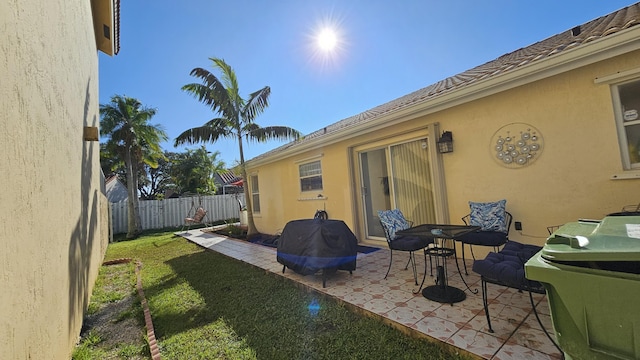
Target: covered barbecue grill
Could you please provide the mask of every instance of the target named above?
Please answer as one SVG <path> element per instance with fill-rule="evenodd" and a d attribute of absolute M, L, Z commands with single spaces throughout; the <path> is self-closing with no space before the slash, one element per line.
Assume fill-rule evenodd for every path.
<path fill-rule="evenodd" d="M 277 261 L 283 265 L 283 274 L 287 267 L 302 275 L 309 275 L 322 271 L 323 277 L 323 288 L 326 283 L 326 276 L 338 270 L 345 270 L 351 272 L 356 269 L 357 243 L 356 237 L 344 222 L 339 220 L 311 219 L 291 221 L 287 223 L 278 241 L 277 254 Z"/>

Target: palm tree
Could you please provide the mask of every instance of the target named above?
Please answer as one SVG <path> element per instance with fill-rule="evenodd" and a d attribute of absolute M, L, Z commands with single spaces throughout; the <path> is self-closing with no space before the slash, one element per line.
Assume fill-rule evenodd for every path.
<path fill-rule="evenodd" d="M 127 238 L 136 238 L 142 230 L 139 211 L 138 184 L 139 175 L 143 162 L 156 168 L 158 159 L 164 157 L 159 143 L 168 139 L 167 135 L 160 125 L 154 125 L 147 123 L 156 113 L 156 109 L 145 107 L 137 99 L 119 95 L 113 95 L 109 104 L 100 104 L 101 126 L 101 135 L 107 137 L 106 148 L 121 157 L 124 162 L 126 171 L 126 180 L 128 191 L 128 227 Z"/>
<path fill-rule="evenodd" d="M 213 112 L 219 116 L 208 121 L 202 126 L 186 130 L 175 139 L 175 147 L 185 143 L 214 142 L 221 137 L 236 139 L 239 147 L 241 175 L 245 182 L 244 190 L 246 206 L 248 213 L 248 236 L 257 233 L 253 217 L 251 202 L 247 180 L 243 148 L 243 138 L 259 142 L 264 142 L 271 139 L 287 140 L 298 139 L 301 135 L 297 130 L 283 126 L 277 126 L 261 127 L 254 122 L 258 115 L 262 113 L 267 107 L 270 94 L 270 87 L 266 86 L 258 91 L 251 93 L 246 100 L 241 97 L 235 72 L 222 58 L 209 58 L 213 63 L 213 67 L 221 71 L 221 80 L 206 69 L 196 68 L 191 71 L 190 75 L 200 79 L 202 83 L 193 83 L 184 85 L 181 89 L 191 94 L 202 103 L 210 107 Z"/>

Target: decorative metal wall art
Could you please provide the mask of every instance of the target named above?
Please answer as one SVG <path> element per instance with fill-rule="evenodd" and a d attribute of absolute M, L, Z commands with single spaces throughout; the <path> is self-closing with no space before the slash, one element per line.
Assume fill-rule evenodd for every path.
<path fill-rule="evenodd" d="M 531 124 L 521 123 L 511 123 L 500 128 L 493 136 L 491 140 L 491 152 L 493 157 L 499 164 L 508 168 L 521 168 L 529 165 L 539 158 L 544 148 L 542 133 Z"/>

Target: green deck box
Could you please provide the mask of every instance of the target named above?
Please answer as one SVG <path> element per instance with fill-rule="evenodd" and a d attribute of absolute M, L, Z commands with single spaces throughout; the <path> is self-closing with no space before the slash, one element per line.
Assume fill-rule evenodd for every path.
<path fill-rule="evenodd" d="M 525 264 L 526 278 L 541 282 L 546 289 L 552 321 L 557 340 L 567 359 L 640 359 L 640 216 L 608 216 L 600 221 L 581 221 L 565 224 L 550 236 L 542 250 Z"/>

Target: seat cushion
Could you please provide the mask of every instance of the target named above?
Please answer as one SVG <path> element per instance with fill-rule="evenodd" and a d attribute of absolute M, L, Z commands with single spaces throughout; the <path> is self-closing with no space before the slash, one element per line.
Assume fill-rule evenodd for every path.
<path fill-rule="evenodd" d="M 482 231 L 497 231 L 507 233 L 506 208 L 506 201 L 505 199 L 494 202 L 469 202 L 470 210 L 470 225 L 475 226 L 480 226 Z"/>
<path fill-rule="evenodd" d="M 465 234 L 461 236 L 456 239 L 466 244 L 474 245 L 489 246 L 500 246 L 505 244 L 508 239 L 506 234 L 502 232 L 490 231 L 478 231 Z"/>
<path fill-rule="evenodd" d="M 542 250 L 542 247 L 534 245 L 527 244 L 523 244 L 518 242 L 510 241 L 506 243 L 504 247 L 500 252 L 506 254 L 510 255 L 514 255 L 524 259 L 525 262 L 535 255 L 537 253 Z"/>
<path fill-rule="evenodd" d="M 526 279 L 524 265 L 528 259 L 537 253 L 541 248 L 534 245 L 528 245 L 519 243 L 512 241 L 508 241 L 504 249 L 497 253 L 490 252 L 485 259 L 474 261 L 473 267 L 473 271 L 479 274 L 488 281 L 519 289 L 531 289 L 538 292 L 542 290 L 542 286 L 539 282 Z"/>
<path fill-rule="evenodd" d="M 392 240 L 396 239 L 396 232 L 398 231 L 405 230 L 410 228 L 410 224 L 399 209 L 390 210 L 378 211 L 378 215 L 383 226 L 385 227 L 390 239 L 388 240 Z"/>
<path fill-rule="evenodd" d="M 405 251 L 416 251 L 422 249 L 426 247 L 433 242 L 426 239 L 412 236 L 397 236 L 394 240 L 390 241 L 389 244 L 390 249 L 394 250 Z"/>

